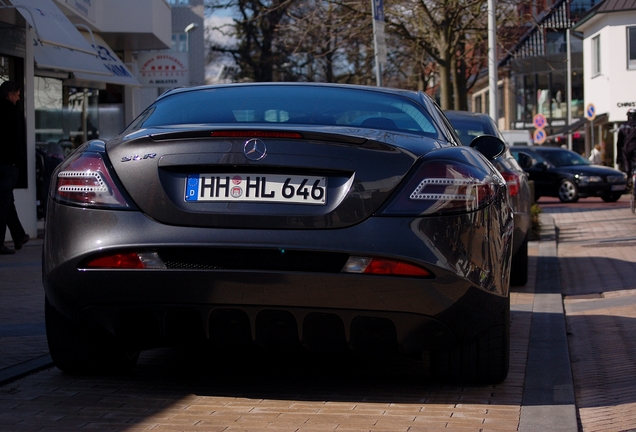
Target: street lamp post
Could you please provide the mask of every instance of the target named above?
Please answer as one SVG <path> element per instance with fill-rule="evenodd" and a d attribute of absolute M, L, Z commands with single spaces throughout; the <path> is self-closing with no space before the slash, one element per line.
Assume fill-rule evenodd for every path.
<path fill-rule="evenodd" d="M 184 31 L 186 35 L 186 49 L 188 60 L 188 85 L 192 85 L 191 79 L 190 76 L 190 65 L 192 64 L 192 60 L 190 51 L 190 40 L 189 36 L 192 31 L 196 30 L 199 26 L 197 23 L 193 22 L 189 24 L 184 28 Z"/>

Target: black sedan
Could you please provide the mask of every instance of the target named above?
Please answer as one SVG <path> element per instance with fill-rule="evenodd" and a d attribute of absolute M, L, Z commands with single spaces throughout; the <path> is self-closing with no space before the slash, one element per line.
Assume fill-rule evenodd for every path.
<path fill-rule="evenodd" d="M 604 202 L 615 202 L 626 192 L 627 178 L 626 174 L 613 168 L 593 164 L 587 159 L 575 152 L 561 147 L 545 147 L 534 146 L 530 147 L 512 147 L 511 151 L 516 158 L 531 158 L 532 162 L 525 169 L 529 174 L 535 185 L 535 196 L 537 200 L 542 196 L 558 197 L 561 202 L 572 203 L 587 197 L 601 197 Z"/>
<path fill-rule="evenodd" d="M 324 84 L 230 84 L 173 90 L 162 95 L 114 140 L 85 142 L 54 172 L 46 221 L 43 267 L 46 326 L 51 355 L 57 367 L 68 372 L 121 371 L 135 366 L 140 350 L 180 343 L 205 343 L 225 354 L 246 349 L 302 349 L 321 352 L 403 355 L 420 358 L 433 377 L 445 380 L 497 383 L 507 377 L 509 350 L 509 286 L 513 220 L 506 183 L 490 161 L 506 148 L 499 139 L 483 136 L 464 148 L 438 107 L 422 92 Z"/>
<path fill-rule="evenodd" d="M 514 214 L 513 254 L 511 276 L 511 285 L 522 286 L 527 283 L 528 275 L 528 242 L 531 229 L 531 209 L 533 202 L 533 198 L 529 182 L 528 176 L 508 149 L 492 162 L 507 182 L 509 194 Z M 485 135 L 495 136 L 503 140 L 505 139 L 490 116 L 486 114 L 450 110 L 444 112 L 464 145 L 468 147 L 475 138 Z"/>

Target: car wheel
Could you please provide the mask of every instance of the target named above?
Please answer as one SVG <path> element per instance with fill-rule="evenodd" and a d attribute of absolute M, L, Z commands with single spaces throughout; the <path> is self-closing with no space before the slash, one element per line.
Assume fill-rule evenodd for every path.
<path fill-rule="evenodd" d="M 527 235 L 519 250 L 512 256 L 511 273 L 511 277 L 510 284 L 514 286 L 522 286 L 526 285 L 528 277 L 528 238 Z"/>
<path fill-rule="evenodd" d="M 447 351 L 431 352 L 430 365 L 432 377 L 447 382 L 459 382 L 481 384 L 494 384 L 502 382 L 507 377 L 509 368 L 510 338 L 510 304 L 508 298 L 495 324 L 479 336 L 477 340 L 465 346 L 459 346 Z"/>
<path fill-rule="evenodd" d="M 612 195 L 608 195 L 602 196 L 602 200 L 605 202 L 615 202 L 619 200 L 621 196 L 621 194 L 614 194 Z"/>
<path fill-rule="evenodd" d="M 127 371 L 133 368 L 137 362 L 139 355 L 139 351 L 124 348 L 115 338 L 104 330 L 88 325 L 84 325 L 80 328 L 65 317 L 51 305 L 45 297 L 45 323 L 50 354 L 55 365 L 64 372 L 73 374 L 84 373 L 119 373 Z"/>
<path fill-rule="evenodd" d="M 559 186 L 558 192 L 558 196 L 561 202 L 568 203 L 572 203 L 578 201 L 579 198 L 578 193 L 578 189 L 575 183 L 569 180 L 563 180 Z"/>

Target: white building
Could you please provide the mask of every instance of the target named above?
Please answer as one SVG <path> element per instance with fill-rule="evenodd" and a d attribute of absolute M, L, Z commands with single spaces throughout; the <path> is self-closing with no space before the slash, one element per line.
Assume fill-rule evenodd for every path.
<path fill-rule="evenodd" d="M 629 108 L 636 108 L 636 0 L 606 0 L 590 10 L 587 14 L 573 29 L 583 33 L 585 107 L 589 118 L 594 118 L 590 125 L 589 141 L 586 137 L 586 149 L 590 149 L 596 143 L 604 143 L 612 148 L 612 154 L 616 155 L 617 130 L 621 122 L 627 121 L 626 113 Z"/>
<path fill-rule="evenodd" d="M 204 84 L 203 0 L 0 0 L 0 82 L 10 79 L 19 82 L 24 88 L 19 106 L 24 109 L 26 124 L 26 144 L 18 188 L 14 192 L 18 212 L 22 223 L 31 237 L 37 236 L 38 222 L 44 215 L 45 192 L 36 178 L 36 167 L 46 151 L 59 144 L 66 155 L 75 147 L 89 138 L 108 139 L 116 135 L 160 94 L 167 86 L 144 83 L 140 73 L 139 57 L 151 53 L 171 52 L 185 57 L 183 64 L 187 73 L 179 85 Z M 0 234 L 10 241 L 9 232 Z M 0 139 L 0 149 L 6 144 Z"/>

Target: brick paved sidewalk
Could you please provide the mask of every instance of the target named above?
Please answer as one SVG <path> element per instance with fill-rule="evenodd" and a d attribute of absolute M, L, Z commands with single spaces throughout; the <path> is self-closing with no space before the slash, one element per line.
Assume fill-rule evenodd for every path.
<path fill-rule="evenodd" d="M 0 379 L 8 369 L 42 357 L 48 355 L 48 347 L 46 341 L 44 323 L 44 293 L 41 280 L 41 261 L 42 239 L 33 239 L 13 255 L 0 255 Z"/>
<path fill-rule="evenodd" d="M 636 429 L 636 215 L 632 214 L 627 205 L 610 208 L 591 208 L 590 200 L 583 200 L 576 206 L 564 206 L 552 203 L 540 204 L 544 213 L 553 217 L 558 230 L 558 252 L 571 362 L 580 427 L 584 431 L 620 431 Z"/>
<path fill-rule="evenodd" d="M 135 371 L 127 377 L 77 377 L 66 375 L 52 367 L 0 386 L 0 431 L 75 430 L 81 428 L 115 430 L 149 430 L 260 431 L 264 429 L 286 431 L 406 431 L 413 432 L 431 430 L 511 431 L 519 428 L 531 321 L 538 246 L 533 241 L 530 245 L 530 278 L 527 286 L 511 293 L 511 364 L 508 380 L 497 386 L 454 386 L 423 382 L 406 377 L 401 369 L 363 372 L 355 364 L 345 372 L 320 366 L 313 370 L 298 369 L 297 365 L 268 365 L 248 363 L 245 368 L 175 350 L 155 350 L 144 353 Z M 0 262 L 0 278 L 12 279 L 11 285 L 3 285 L 5 295 L 14 297 L 1 305 L 0 313 L 5 319 L 0 325 L 5 330 L 0 339 L 0 356 L 5 364 L 20 360 L 18 341 L 26 338 L 11 338 L 8 330 L 15 324 L 33 324 L 42 321 L 42 292 L 39 273 L 38 245 L 34 243 L 28 252 Z M 46 351 L 43 329 L 28 345 L 34 356 Z M 21 274 L 30 274 L 27 284 Z M 22 305 L 13 310 L 12 302 Z"/>

